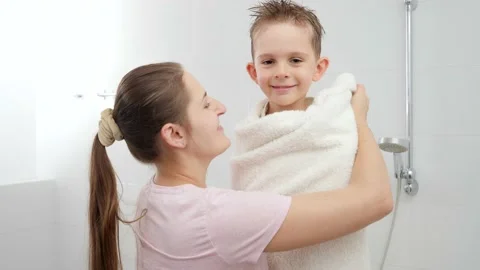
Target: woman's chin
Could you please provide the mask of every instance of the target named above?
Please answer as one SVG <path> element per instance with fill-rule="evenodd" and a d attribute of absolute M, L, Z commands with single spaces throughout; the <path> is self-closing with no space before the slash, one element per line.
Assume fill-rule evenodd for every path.
<path fill-rule="evenodd" d="M 219 145 L 220 143 L 221 141 L 222 145 L 221 147 L 219 146 L 219 154 L 218 152 L 217 156 L 222 154 L 231 146 L 231 142 L 229 138 L 224 135 L 222 140 L 219 140 Z"/>

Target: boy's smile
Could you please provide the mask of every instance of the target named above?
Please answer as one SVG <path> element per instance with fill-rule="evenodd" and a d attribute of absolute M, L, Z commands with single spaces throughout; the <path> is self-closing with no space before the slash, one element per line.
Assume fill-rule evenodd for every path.
<path fill-rule="evenodd" d="M 312 43 L 312 38 L 313 32 L 310 26 L 296 24 L 292 22 L 284 22 L 280 23 L 271 23 L 267 24 L 257 31 L 254 37 L 253 47 L 254 51 L 254 63 L 247 64 L 247 69 L 251 77 L 260 87 L 269 100 L 269 113 L 285 110 L 305 110 L 305 98 L 313 81 L 317 81 L 321 78 L 328 66 L 328 60 L 324 58 L 320 58 L 316 56 Z"/>

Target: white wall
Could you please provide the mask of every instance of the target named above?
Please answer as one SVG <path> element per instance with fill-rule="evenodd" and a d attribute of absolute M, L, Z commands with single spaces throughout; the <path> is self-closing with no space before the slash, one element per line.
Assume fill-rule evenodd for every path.
<path fill-rule="evenodd" d="M 0 8 L 1 31 L 14 38 L 23 28 L 34 39 L 43 41 L 35 47 L 24 42 L 1 44 L 0 108 L 2 119 L 8 119 L 6 126 L 21 123 L 23 132 L 0 132 L 1 151 L 0 160 L 4 183 L 20 182 L 24 179 L 56 179 L 40 185 L 27 183 L 0 188 L 0 212 L 11 221 L 0 229 L 0 269 L 86 269 L 87 228 L 85 219 L 88 187 L 88 158 L 100 111 L 113 102 L 95 97 L 96 92 L 114 89 L 123 74 L 135 66 L 152 62 L 172 60 L 182 62 L 200 81 L 209 93 L 225 103 L 229 112 L 221 119 L 227 134 L 232 137 L 234 126 L 262 95 L 245 73 L 245 65 L 250 56 L 248 33 L 250 20 L 247 8 L 257 1 L 222 1 L 218 0 L 186 1 L 60 1 L 50 0 L 37 4 L 43 12 L 26 12 L 24 17 L 3 15 L 14 14 L 12 10 Z M 416 198 L 403 194 L 386 270 L 448 269 L 477 270 L 480 264 L 474 244 L 480 240 L 480 219 L 472 207 L 480 202 L 474 193 L 480 188 L 475 169 L 476 153 L 480 152 L 480 125 L 475 117 L 480 115 L 478 86 L 480 82 L 479 54 L 480 36 L 474 26 L 480 24 L 475 12 L 480 6 L 476 1 L 422 0 L 414 15 L 414 164 L 421 187 Z M 303 3 L 315 9 L 327 31 L 323 53 L 331 59 L 331 66 L 324 80 L 313 87 L 312 94 L 329 84 L 338 72 L 351 71 L 366 85 L 371 99 L 369 118 L 375 136 L 404 136 L 404 13 L 402 0 L 330 1 L 303 0 Z M 109 153 L 124 186 L 123 206 L 126 214 L 132 213 L 133 201 L 139 188 L 152 173 L 152 169 L 134 162 L 123 142 L 109 148 Z M 368 228 L 373 264 L 379 266 L 390 221 L 388 217 Z M 229 187 L 228 152 L 214 161 L 209 171 L 209 185 Z M 122 227 L 122 247 L 126 269 L 134 269 L 134 250 L 132 234 L 126 227 Z M 38 255 L 35 250 L 41 250 L 43 265 L 33 267 L 34 260 L 18 262 L 4 259 Z M 27 89 L 31 94 L 22 96 L 13 93 L 13 89 Z M 17 59 L 32 59 L 32 66 L 21 65 Z M 389 169 L 393 169 L 392 156 L 385 154 Z M 14 11 L 30 10 L 16 2 Z M 78 100 L 71 97 L 76 93 L 84 94 L 86 98 Z M 31 250 L 19 249 L 29 243 Z M 26 222 L 28 233 L 21 228 Z M 28 18 L 35 18 L 35 23 L 31 24 Z M 25 221 L 24 216 L 36 217 Z M 36 79 L 27 82 L 26 77 Z"/>
<path fill-rule="evenodd" d="M 3 174 L 0 178 L 0 212 L 2 216 L 0 224 L 0 269 L 86 269 L 86 210 L 88 186 L 88 166 L 89 150 L 98 122 L 98 115 L 103 108 L 112 104 L 95 96 L 97 92 L 115 89 L 119 79 L 115 74 L 119 58 L 122 4 L 114 0 L 62 1 L 58 0 L 36 1 L 25 1 L 5 0 L 0 3 L 0 28 L 2 35 L 0 46 L 0 109 L 3 128 L 0 133 L 0 168 Z M 74 99 L 75 93 L 84 95 L 83 99 Z"/>
<path fill-rule="evenodd" d="M 33 11 L 36 6 L 32 5 L 32 9 L 25 9 L 21 2 L 13 1 L 1 1 L 0 6 L 0 31 L 2 38 L 0 45 L 0 120 L 1 124 L 0 133 L 0 170 L 2 174 L 0 178 L 0 186 L 7 184 L 35 180 L 36 172 L 35 101 L 35 86 L 34 65 L 36 56 L 29 45 L 39 37 L 33 33 L 27 36 L 23 33 L 28 33 L 32 22 L 21 18 L 28 18 L 37 19 L 37 14 Z M 24 17 L 16 15 L 23 12 Z"/>
<path fill-rule="evenodd" d="M 415 64 L 414 81 L 414 167 L 417 171 L 421 187 L 418 196 L 414 198 L 402 197 L 404 211 L 400 215 L 388 263 L 403 267 L 393 269 L 466 269 L 471 270 L 480 268 L 480 259 L 477 245 L 480 240 L 480 217 L 478 209 L 480 198 L 477 193 L 480 188 L 478 165 L 480 149 L 480 94 L 479 90 L 480 80 L 480 35 L 478 28 L 480 21 L 477 12 L 480 8 L 480 2 L 471 0 L 450 1 L 442 0 L 433 0 L 421 3 L 415 12 L 414 51 Z"/>
<path fill-rule="evenodd" d="M 55 259 L 57 251 L 56 238 L 56 208 L 54 204 L 55 188 L 55 183 L 52 181 L 38 181 L 25 184 L 18 184 L 4 185 L 0 187 L 0 213 L 1 217 L 0 228 L 0 269 L 5 270 L 20 270 L 37 269 L 41 270 L 62 269 L 54 267 Z"/>

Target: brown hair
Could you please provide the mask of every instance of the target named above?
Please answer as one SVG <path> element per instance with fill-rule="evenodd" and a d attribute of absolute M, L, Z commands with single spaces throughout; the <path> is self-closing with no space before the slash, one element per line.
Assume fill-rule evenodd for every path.
<path fill-rule="evenodd" d="M 152 163 L 161 156 L 159 144 L 156 139 L 159 132 L 166 123 L 183 123 L 186 119 L 186 105 L 190 100 L 183 81 L 183 68 L 177 63 L 168 62 L 141 66 L 132 70 L 123 77 L 119 85 L 112 114 L 113 119 L 121 132 L 132 155 L 142 163 Z M 89 270 L 117 270 L 122 268 L 118 237 L 119 221 L 130 223 L 121 219 L 119 212 L 119 201 L 116 178 L 113 167 L 107 155 L 105 146 L 101 143 L 97 134 L 94 139 L 92 148 L 90 170 L 89 226 L 90 230 Z"/>
<path fill-rule="evenodd" d="M 251 49 L 252 59 L 254 56 L 254 48 L 253 44 L 254 36 L 263 25 L 274 22 L 293 22 L 293 23 L 305 26 L 311 26 L 313 31 L 312 36 L 312 47 L 319 58 L 321 51 L 321 41 L 325 32 L 323 28 L 313 10 L 288 0 L 268 0 L 270 1 L 263 2 L 248 9 L 252 12 L 251 16 L 255 18 L 250 28 Z"/>

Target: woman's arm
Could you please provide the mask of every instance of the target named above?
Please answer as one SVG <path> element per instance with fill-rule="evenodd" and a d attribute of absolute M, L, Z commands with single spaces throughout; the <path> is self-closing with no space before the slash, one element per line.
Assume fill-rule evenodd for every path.
<path fill-rule="evenodd" d="M 365 227 L 389 214 L 393 207 L 393 200 L 390 188 L 388 172 L 379 148 L 366 120 L 366 114 L 368 110 L 368 100 L 363 86 L 359 86 L 352 99 L 352 106 L 356 115 L 359 142 L 358 150 L 353 169 L 350 184 L 344 189 L 306 194 L 292 196 L 291 206 L 282 225 L 265 249 L 266 252 L 283 251 L 308 246 L 334 239 L 354 232 Z"/>

